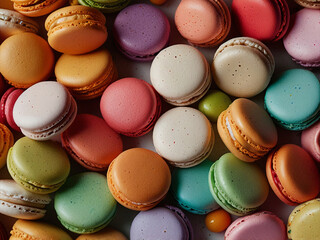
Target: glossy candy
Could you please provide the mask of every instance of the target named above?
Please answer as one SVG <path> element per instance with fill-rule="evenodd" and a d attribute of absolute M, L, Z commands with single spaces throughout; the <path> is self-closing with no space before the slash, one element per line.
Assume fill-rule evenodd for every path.
<path fill-rule="evenodd" d="M 222 209 L 218 209 L 218 210 L 213 211 L 208 214 L 207 215 L 205 219 L 205 224 L 209 231 L 214 232 L 221 232 L 223 231 L 230 225 L 231 221 L 231 217 L 229 213 Z"/>

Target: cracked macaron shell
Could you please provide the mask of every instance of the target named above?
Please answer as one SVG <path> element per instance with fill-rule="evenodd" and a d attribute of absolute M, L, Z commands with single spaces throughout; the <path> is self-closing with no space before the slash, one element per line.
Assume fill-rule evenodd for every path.
<path fill-rule="evenodd" d="M 267 198 L 269 191 L 269 186 L 266 177 L 261 169 L 254 163 L 250 163 L 242 161 L 234 156 L 232 153 L 226 153 L 211 166 L 209 174 L 209 184 L 211 193 L 219 205 L 231 214 L 239 216 L 250 214 L 263 204 Z"/>
<path fill-rule="evenodd" d="M 281 201 L 289 205 L 296 205 L 314 198 L 320 193 L 320 177 L 319 172 L 314 160 L 312 158 L 304 149 L 297 145 L 293 144 L 286 144 L 270 153 L 266 163 L 266 172 L 269 183 L 274 192 Z"/>
<path fill-rule="evenodd" d="M 242 98 L 238 98 L 230 104 L 228 108 L 218 116 L 218 131 L 222 140 L 230 151 L 241 160 L 251 162 L 258 160 L 268 153 L 277 144 L 278 136 L 276 127 L 267 113 L 264 109 L 254 102 L 248 99 Z"/>
<path fill-rule="evenodd" d="M 65 182 L 70 170 L 70 165 L 68 157 L 63 148 L 58 144 L 52 141 L 36 141 L 23 136 L 10 148 L 7 159 L 7 166 L 10 174 L 13 179 L 24 188 L 27 190 L 35 193 L 44 194 L 50 193 L 56 191 Z"/>

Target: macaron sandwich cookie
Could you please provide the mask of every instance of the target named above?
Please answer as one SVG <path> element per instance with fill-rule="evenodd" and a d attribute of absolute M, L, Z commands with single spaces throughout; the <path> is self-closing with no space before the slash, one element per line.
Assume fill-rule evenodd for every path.
<path fill-rule="evenodd" d="M 189 105 L 197 101 L 206 94 L 210 87 L 212 79 L 209 65 L 206 59 L 202 53 L 194 47 L 183 44 L 176 44 L 168 47 L 162 50 L 154 59 L 151 65 L 150 74 L 151 83 L 159 94 L 169 103 L 176 106 L 184 106 Z"/>
<path fill-rule="evenodd" d="M 293 13 L 291 22 L 295 23 L 290 26 L 286 35 L 283 39 L 284 48 L 285 48 L 287 52 L 292 58 L 295 61 L 299 64 L 305 67 L 320 67 L 320 52 L 318 51 L 318 47 L 320 43 L 320 28 L 318 24 L 320 16 L 320 10 L 316 9 L 303 8 L 294 14 Z M 320 3 L 319 1 L 316 2 Z"/>
<path fill-rule="evenodd" d="M 285 34 L 288 28 L 290 20 L 290 14 L 288 5 L 286 0 L 232 0 L 232 11 L 235 23 L 238 23 L 238 28 L 243 36 L 251 37 L 263 41 L 276 41 L 282 38 Z"/>
<path fill-rule="evenodd" d="M 66 4 L 67 0 L 12 0 L 14 9 L 24 15 L 32 17 L 37 17 L 42 16 L 48 14 L 56 9 L 60 8 L 61 7 Z"/>
<path fill-rule="evenodd" d="M 55 74 L 57 81 L 65 86 L 76 99 L 92 99 L 101 96 L 104 91 L 109 84 L 118 78 L 117 70 L 111 55 L 107 49 L 103 48 L 99 48 L 99 49 L 89 53 L 78 55 L 64 54 L 60 56 L 56 63 L 55 68 Z"/>
<path fill-rule="evenodd" d="M 320 162 L 320 121 L 318 121 L 318 122 L 301 132 L 301 146 L 310 153 L 314 160 Z"/>
<path fill-rule="evenodd" d="M 266 165 L 266 172 L 270 186 L 281 201 L 289 205 L 297 205 L 299 204 L 315 198 L 320 193 L 320 175 L 314 160 L 312 158 L 304 149 L 297 145 L 291 144 L 285 144 L 271 153 L 268 158 Z"/>
<path fill-rule="evenodd" d="M 275 121 L 280 126 L 286 129 L 297 131 L 303 130 L 309 127 L 320 119 L 320 84 L 318 79 L 313 72 L 303 69 L 291 69 L 285 71 L 267 88 L 264 101 L 265 103 L 265 107 L 269 114 Z"/>
<path fill-rule="evenodd" d="M 16 102 L 13 108 L 13 119 L 24 135 L 32 139 L 39 140 L 46 140 L 58 135 L 69 127 L 75 118 L 77 111 L 77 104 L 66 88 L 61 84 L 54 81 L 46 81 L 35 84 L 23 92 L 16 101 Z"/>
<path fill-rule="evenodd" d="M 166 159 L 167 162 L 176 167 L 185 168 L 196 166 L 206 159 L 210 154 L 213 148 L 215 138 L 211 124 L 204 114 L 196 109 L 188 107 L 177 107 L 168 111 L 161 116 L 154 127 L 153 136 L 153 143 L 155 148 L 159 155 Z"/>
<path fill-rule="evenodd" d="M 116 202 L 108 189 L 107 180 L 105 176 L 101 174 L 92 172 L 85 172 L 69 177 L 63 187 L 55 193 L 54 206 L 58 218 L 63 226 L 70 231 L 81 234 L 86 233 L 94 233 L 104 228 L 112 219 L 116 210 Z"/>
<path fill-rule="evenodd" d="M 78 2 L 82 5 L 94 8 L 100 10 L 101 12 L 108 13 L 117 12 L 124 8 L 125 7 L 130 3 L 130 0 L 78 0 Z"/>
<path fill-rule="evenodd" d="M 106 40 L 108 36 L 106 26 L 105 27 L 106 20 L 105 16 L 99 11 L 94 8 L 78 5 L 61 8 L 51 13 L 46 19 L 45 24 L 45 28 L 47 31 L 49 45 L 54 49 L 59 52 L 70 54 L 81 54 L 90 52 L 100 47 Z"/>
<path fill-rule="evenodd" d="M 8 37 L 19 33 L 28 32 L 37 33 L 39 28 L 39 26 L 37 22 L 15 11 L 10 10 L 6 9 L 0 9 L 0 26 L 1 30 L 0 35 L 0 43 Z"/>
<path fill-rule="evenodd" d="M 317 0 L 295 0 L 295 2 L 303 7 L 308 8 L 320 9 L 320 2 Z"/>
<path fill-rule="evenodd" d="M 287 231 L 289 240 L 310 239 L 317 239 L 320 235 L 320 230 L 319 226 L 320 222 L 320 198 L 314 199 L 299 205 L 293 209 L 288 219 Z"/>
<path fill-rule="evenodd" d="M 64 183 L 70 171 L 70 163 L 67 155 L 62 147 L 58 143 L 51 141 L 36 141 L 23 136 L 10 148 L 7 159 L 7 167 L 11 176 L 17 183 L 30 192 L 41 194 L 46 194 L 54 192 L 60 188 Z"/>
<path fill-rule="evenodd" d="M 184 0 L 179 3 L 177 10 L 176 8 L 174 19 L 176 26 L 181 35 L 189 41 L 189 43 L 202 47 L 211 47 L 216 45 L 222 42 L 227 36 L 230 30 L 231 26 L 231 18 L 229 10 L 226 4 L 223 0 L 214 0 L 216 1 L 208 0 Z"/>
<path fill-rule="evenodd" d="M 271 212 L 265 211 L 260 212 L 256 213 L 236 219 L 228 228 L 225 233 L 225 240 L 235 240 L 246 239 L 273 240 L 287 240 L 287 236 L 286 227 L 283 221 L 277 216 Z"/>
<path fill-rule="evenodd" d="M 13 146 L 14 142 L 14 138 L 12 133 L 4 124 L 0 123 L 0 170 L 6 163 L 7 155 L 10 148 Z"/>
<path fill-rule="evenodd" d="M 235 97 L 243 97 L 247 98 L 255 96 L 264 90 L 269 83 L 275 67 L 274 57 L 268 47 L 258 40 L 256 39 L 245 37 L 239 37 L 237 38 L 233 38 L 221 44 L 215 53 L 212 64 L 212 69 L 213 79 L 218 87 L 223 91 L 228 94 Z"/>
<path fill-rule="evenodd" d="M 61 240 L 72 240 L 72 239 L 67 232 L 66 232 L 54 225 L 43 222 L 35 221 L 30 221 L 18 219 L 14 224 L 10 233 L 11 235 L 10 239 L 13 240 L 18 240 L 33 239 L 37 240 L 40 239 Z"/>
<path fill-rule="evenodd" d="M 133 219 L 130 230 L 130 240 L 151 239 L 163 239 L 167 240 L 171 239 L 180 240 L 191 240 L 195 239 L 193 235 L 193 230 L 190 222 L 186 215 L 178 208 L 172 206 L 164 205 L 166 206 L 157 207 L 153 209 L 147 211 L 141 212 Z"/>
<path fill-rule="evenodd" d="M 255 161 L 263 157 L 276 146 L 278 136 L 276 127 L 267 113 L 264 109 L 254 102 L 245 98 L 238 98 L 230 104 L 228 108 L 219 115 L 217 126 L 220 137 L 228 149 L 238 158 L 244 161 L 251 162 Z"/>
<path fill-rule="evenodd" d="M 128 6 L 119 13 L 115 19 L 113 27 L 113 35 L 117 46 L 124 55 L 133 60 L 140 61 L 151 61 L 160 50 L 167 46 L 170 34 L 170 25 L 167 16 L 159 9 L 149 4 L 145 4 L 141 3 Z"/>
<path fill-rule="evenodd" d="M 151 131 L 161 112 L 161 100 L 159 95 L 151 85 L 142 79 L 132 78 L 124 78 L 119 80 L 118 80 L 107 87 L 102 96 L 100 102 L 100 110 L 104 119 L 110 127 L 120 134 L 131 137 L 138 137 L 146 134 Z"/>
<path fill-rule="evenodd" d="M 108 185 L 112 194 L 117 201 L 119 203 L 125 207 L 133 210 L 142 211 L 150 209 L 156 206 L 166 195 L 169 189 L 171 182 L 171 176 L 169 168 L 165 161 L 155 152 L 142 148 L 133 148 L 123 152 L 116 158 L 112 161 L 108 169 L 107 175 Z"/>
<path fill-rule="evenodd" d="M 83 234 L 76 238 L 76 240 L 128 240 L 128 239 L 124 234 L 119 231 L 115 229 L 110 227 L 107 227 L 95 233 L 87 234 Z"/>
<path fill-rule="evenodd" d="M 257 210 L 266 200 L 269 192 L 269 187 L 268 182 L 262 170 L 254 163 L 250 163 L 242 161 L 234 156 L 232 153 L 227 153 L 222 155 L 219 160 L 212 164 L 209 174 L 209 182 L 210 190 L 217 203 L 225 210 L 234 215 L 240 216 L 247 215 Z"/>
<path fill-rule="evenodd" d="M 0 72 L 9 84 L 17 88 L 27 88 L 34 84 L 47 79 L 51 76 L 54 65 L 54 55 L 52 50 L 46 40 L 35 34 L 30 32 L 25 33 L 16 34 L 7 38 L 1 45 L 0 50 Z"/>
<path fill-rule="evenodd" d="M 106 170 L 111 161 L 121 153 L 123 149 L 123 144 L 120 135 L 110 128 L 106 122 L 102 118 L 89 114 L 79 114 L 71 126 L 67 130 L 62 133 L 61 138 L 63 146 L 72 158 L 86 168 L 93 171 L 102 171 Z"/>
<path fill-rule="evenodd" d="M 44 217 L 46 213 L 45 206 L 50 203 L 51 199 L 48 194 L 38 194 L 28 191 L 23 188 L 13 180 L 5 180 L 1 179 L 0 182 L 0 213 L 9 216 L 21 219 L 33 220 L 38 219 Z"/>

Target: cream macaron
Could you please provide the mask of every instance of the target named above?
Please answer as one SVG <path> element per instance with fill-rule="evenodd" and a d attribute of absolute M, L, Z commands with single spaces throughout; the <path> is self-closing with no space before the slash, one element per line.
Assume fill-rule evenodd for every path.
<path fill-rule="evenodd" d="M 194 47 L 183 44 L 177 44 L 164 49 L 156 56 L 152 63 L 150 71 L 150 76 L 152 84 L 156 90 L 164 99 L 164 100 L 173 105 L 180 106 L 184 106 L 189 105 L 199 100 L 209 89 L 212 81 L 209 64 L 203 54 Z"/>
<path fill-rule="evenodd" d="M 158 154 L 167 160 L 167 162 L 176 167 L 185 168 L 192 167 L 199 164 L 209 156 L 213 148 L 215 138 L 210 121 L 205 116 L 203 113 L 196 109 L 188 107 L 178 107 L 170 110 L 163 114 L 158 120 L 155 125 L 153 133 L 153 143 Z"/>

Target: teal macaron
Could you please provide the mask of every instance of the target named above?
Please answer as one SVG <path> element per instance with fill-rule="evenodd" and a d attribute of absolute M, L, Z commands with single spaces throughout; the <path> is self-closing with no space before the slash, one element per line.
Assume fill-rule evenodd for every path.
<path fill-rule="evenodd" d="M 269 191 L 269 187 L 267 179 L 263 171 L 254 163 L 245 162 L 237 158 L 231 153 L 226 153 L 220 157 L 220 159 L 213 163 L 210 169 L 209 176 L 209 182 L 210 190 L 217 203 L 225 210 L 234 215 L 240 216 L 247 215 L 253 212 L 264 203 L 267 198 Z"/>
<path fill-rule="evenodd" d="M 196 214 L 206 214 L 220 207 L 218 205 L 210 192 L 208 180 L 208 176 L 209 172 L 212 162 L 208 160 L 204 160 L 201 164 L 191 168 L 173 168 L 172 175 L 171 192 L 173 196 L 177 201 L 181 207 L 190 212 Z"/>
<path fill-rule="evenodd" d="M 78 2 L 82 5 L 98 9 L 99 10 L 102 12 L 107 13 L 117 12 L 121 10 L 127 6 L 129 4 L 130 0 L 78 0 Z"/>
<path fill-rule="evenodd" d="M 109 190 L 107 183 L 107 178 L 102 174 L 94 172 L 85 172 L 69 177 L 66 182 L 59 191 L 56 192 L 54 199 L 54 207 L 58 218 L 63 226 L 67 229 L 78 234 L 93 233 L 99 231 L 109 224 L 113 217 L 116 211 L 116 202 Z"/>
<path fill-rule="evenodd" d="M 307 128 L 320 119 L 320 84 L 315 74 L 308 70 L 300 69 L 291 69 L 285 71 L 267 88 L 264 101 L 266 110 L 279 126 L 289 130 L 299 131 Z"/>

